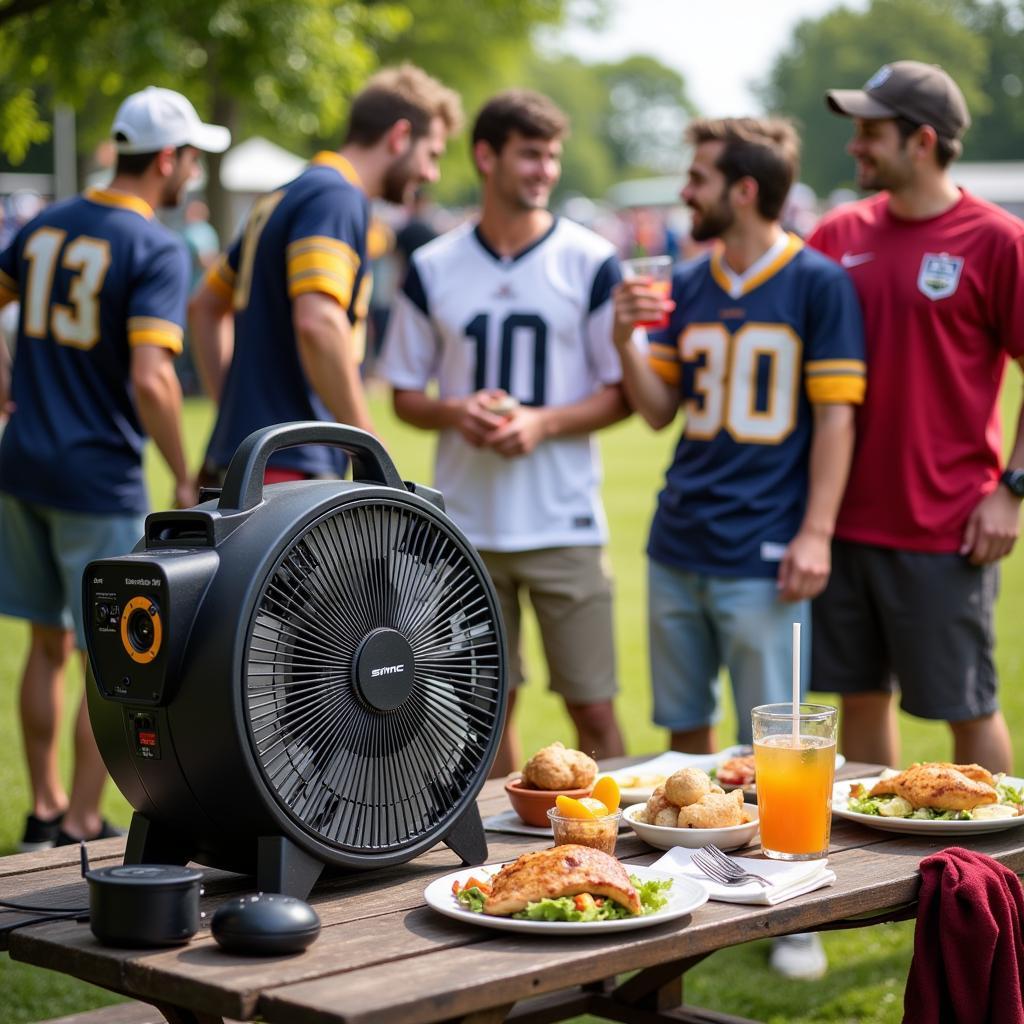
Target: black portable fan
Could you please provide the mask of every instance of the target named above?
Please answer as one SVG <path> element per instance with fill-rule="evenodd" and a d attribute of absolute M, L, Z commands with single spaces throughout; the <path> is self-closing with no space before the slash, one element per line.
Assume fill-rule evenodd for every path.
<path fill-rule="evenodd" d="M 132 862 L 202 863 L 256 874 L 260 889 L 306 895 L 324 866 L 368 868 L 407 861 L 443 839 L 468 864 L 486 860 L 486 846 L 475 800 L 494 758 L 508 699 L 503 629 L 494 589 L 476 553 L 445 514 L 439 493 L 402 480 L 374 437 L 343 425 L 306 423 L 267 428 L 247 437 L 232 460 L 219 501 L 147 517 L 145 538 L 133 554 L 90 563 L 83 581 L 90 669 L 89 709 L 100 750 L 115 781 L 135 809 L 125 859 Z M 354 481 L 304 481 L 263 487 L 263 472 L 273 451 L 307 442 L 333 444 L 350 452 Z"/>

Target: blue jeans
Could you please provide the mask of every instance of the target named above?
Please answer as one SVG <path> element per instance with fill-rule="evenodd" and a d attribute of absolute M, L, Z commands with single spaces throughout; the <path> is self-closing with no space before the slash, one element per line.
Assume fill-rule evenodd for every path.
<path fill-rule="evenodd" d="M 655 723 L 674 731 L 686 731 L 711 725 L 720 718 L 720 668 L 724 665 L 729 671 L 736 708 L 739 743 L 752 743 L 751 708 L 763 704 L 792 700 L 792 623 L 801 622 L 801 687 L 806 692 L 809 662 L 809 601 L 792 603 L 780 601 L 775 579 L 716 577 L 680 570 L 652 560 L 648 565 L 649 643 Z"/>

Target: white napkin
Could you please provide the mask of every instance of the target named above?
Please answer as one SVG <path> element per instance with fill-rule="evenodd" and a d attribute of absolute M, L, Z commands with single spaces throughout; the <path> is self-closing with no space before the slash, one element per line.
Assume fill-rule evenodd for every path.
<path fill-rule="evenodd" d="M 655 862 L 651 867 L 673 874 L 684 875 L 700 882 L 707 890 L 711 899 L 726 902 L 764 905 L 771 906 L 831 884 L 836 880 L 836 875 L 827 865 L 827 859 L 791 862 L 738 857 L 732 858 L 746 870 L 762 876 L 772 884 L 766 887 L 753 880 L 740 885 L 726 886 L 712 880 L 692 863 L 692 849 L 675 847 Z"/>

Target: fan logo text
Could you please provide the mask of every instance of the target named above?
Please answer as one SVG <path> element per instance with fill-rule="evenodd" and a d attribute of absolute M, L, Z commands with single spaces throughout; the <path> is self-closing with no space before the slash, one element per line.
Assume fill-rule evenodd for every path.
<path fill-rule="evenodd" d="M 372 679 L 382 676 L 394 674 L 401 672 L 405 669 L 405 664 L 397 664 L 388 666 L 372 669 L 370 674 Z"/>

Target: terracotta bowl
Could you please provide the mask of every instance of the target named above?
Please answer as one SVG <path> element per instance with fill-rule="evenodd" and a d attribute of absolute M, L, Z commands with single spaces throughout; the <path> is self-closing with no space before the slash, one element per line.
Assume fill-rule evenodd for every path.
<path fill-rule="evenodd" d="M 563 790 L 543 790 L 524 787 L 521 777 L 514 777 L 505 783 L 505 789 L 513 808 L 525 824 L 545 828 L 550 826 L 546 812 L 555 806 L 557 797 L 563 795 L 578 799 L 589 795 L 593 787 Z"/>

